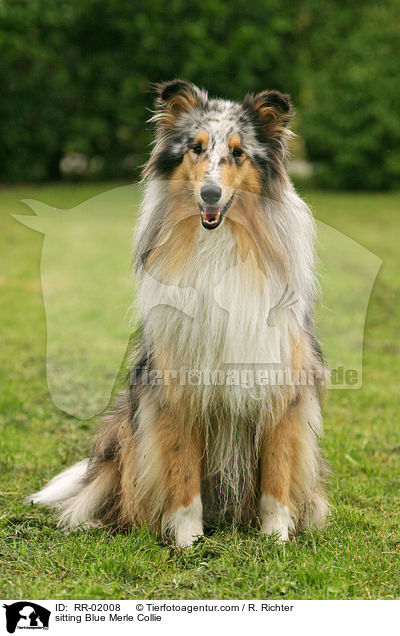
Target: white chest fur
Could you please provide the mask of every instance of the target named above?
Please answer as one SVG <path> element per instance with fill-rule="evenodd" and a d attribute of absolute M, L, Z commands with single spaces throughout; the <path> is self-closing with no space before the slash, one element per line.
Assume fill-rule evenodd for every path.
<path fill-rule="evenodd" d="M 294 191 L 288 191 L 284 202 L 269 202 L 265 209 L 265 222 L 273 229 L 277 245 L 286 258 L 287 268 L 284 276 L 264 272 L 255 266 L 254 254 L 249 251 L 244 261 L 240 258 L 235 236 L 226 220 L 217 230 L 208 231 L 198 226 L 193 248 L 187 261 L 174 280 L 174 285 L 167 284 L 150 269 L 142 271 L 139 299 L 147 344 L 162 363 L 162 368 L 175 372 L 185 369 L 192 373 L 209 371 L 215 372 L 230 366 L 248 371 L 261 366 L 286 368 L 290 363 L 291 344 L 302 326 L 313 297 L 313 221 L 308 209 Z M 245 408 L 255 400 L 249 397 L 248 385 L 228 390 L 230 407 L 235 402 Z M 151 205 L 154 201 L 154 192 L 150 189 L 144 206 L 139 234 L 143 235 L 152 216 Z M 204 405 L 216 396 L 216 390 L 222 397 L 225 385 L 217 388 L 200 382 L 201 388 L 197 392 Z M 264 387 L 260 393 L 267 397 L 269 387 Z"/>

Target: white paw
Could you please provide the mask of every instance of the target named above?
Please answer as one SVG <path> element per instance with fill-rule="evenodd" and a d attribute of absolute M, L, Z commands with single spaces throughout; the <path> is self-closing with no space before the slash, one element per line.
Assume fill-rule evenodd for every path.
<path fill-rule="evenodd" d="M 270 495 L 261 495 L 260 510 L 261 524 L 264 532 L 269 535 L 274 535 L 279 543 L 282 543 L 288 540 L 290 531 L 294 529 L 294 523 L 290 513 L 289 508 Z"/>
<path fill-rule="evenodd" d="M 183 523 L 178 525 L 176 529 L 175 538 L 175 542 L 177 546 L 187 547 L 191 546 L 198 537 L 203 535 L 203 526 L 202 522 L 193 522 L 191 523 Z"/>
<path fill-rule="evenodd" d="M 202 503 L 199 495 L 194 498 L 189 506 L 179 508 L 177 511 L 170 515 L 166 524 L 166 528 L 170 530 L 175 538 L 175 542 L 177 546 L 187 547 L 191 546 L 198 537 L 203 535 L 202 510 Z"/>

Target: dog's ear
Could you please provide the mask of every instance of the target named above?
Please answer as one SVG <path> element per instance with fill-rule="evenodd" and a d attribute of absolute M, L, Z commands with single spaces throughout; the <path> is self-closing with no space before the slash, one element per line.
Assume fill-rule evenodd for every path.
<path fill-rule="evenodd" d="M 258 94 L 247 94 L 244 99 L 243 105 L 255 118 L 260 128 L 266 135 L 275 137 L 283 135 L 287 132 L 288 126 L 294 114 L 294 112 L 289 95 L 273 90 L 268 91 L 264 91 Z"/>
<path fill-rule="evenodd" d="M 174 80 L 155 85 L 157 93 L 155 104 L 155 115 L 149 120 L 165 126 L 171 126 L 179 115 L 203 103 L 207 98 L 207 94 L 199 89 L 196 85 L 179 79 Z"/>

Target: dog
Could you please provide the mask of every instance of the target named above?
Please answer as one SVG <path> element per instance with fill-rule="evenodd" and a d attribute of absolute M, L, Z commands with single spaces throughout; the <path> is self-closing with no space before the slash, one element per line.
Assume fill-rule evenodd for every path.
<path fill-rule="evenodd" d="M 104 420 L 91 455 L 54 478 L 45 488 L 30 497 L 31 501 L 59 509 L 59 525 L 67 529 L 102 525 L 124 530 L 145 524 L 180 546 L 190 546 L 209 527 L 223 522 L 243 526 L 253 524 L 282 543 L 299 528 L 322 527 L 328 511 L 324 487 L 326 468 L 318 443 L 322 433 L 321 402 L 324 390 L 325 366 L 313 323 L 313 307 L 317 294 L 314 249 L 314 221 L 309 209 L 296 192 L 287 174 L 288 141 L 293 110 L 289 96 L 274 90 L 246 95 L 242 103 L 208 97 L 207 92 L 184 80 L 175 80 L 159 84 L 152 119 L 156 129 L 155 141 L 143 174 L 144 194 L 135 242 L 135 262 L 139 286 L 138 303 L 142 320 L 132 357 L 128 386 Z M 259 382 L 242 381 L 250 376 Z"/>

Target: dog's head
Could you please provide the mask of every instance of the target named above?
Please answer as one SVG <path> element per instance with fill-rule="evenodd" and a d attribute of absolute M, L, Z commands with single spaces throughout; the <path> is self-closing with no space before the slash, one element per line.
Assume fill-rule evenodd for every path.
<path fill-rule="evenodd" d="M 203 227 L 210 230 L 218 227 L 226 216 L 232 214 L 243 193 L 275 196 L 286 177 L 286 142 L 289 132 L 288 126 L 293 114 L 289 97 L 276 91 L 265 91 L 256 95 L 248 94 L 241 103 L 220 99 L 210 99 L 205 91 L 190 83 L 180 80 L 174 80 L 157 86 L 157 95 L 155 113 L 151 119 L 157 126 L 156 144 L 145 170 L 145 175 L 168 180 L 175 191 L 179 191 L 199 212 Z"/>

